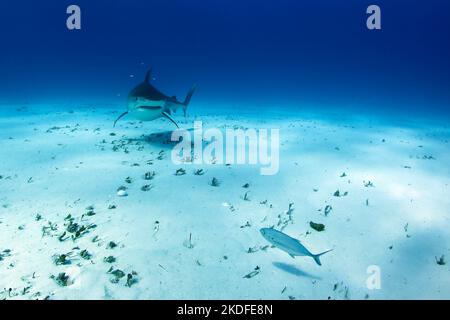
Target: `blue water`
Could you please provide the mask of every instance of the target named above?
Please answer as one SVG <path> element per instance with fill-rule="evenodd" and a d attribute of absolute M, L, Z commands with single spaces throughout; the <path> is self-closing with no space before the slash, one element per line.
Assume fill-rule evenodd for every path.
<path fill-rule="evenodd" d="M 199 84 L 194 103 L 204 106 L 219 104 L 231 107 L 244 104 L 265 110 L 274 106 L 301 109 L 309 106 L 347 111 L 366 111 L 377 113 L 448 116 L 450 109 L 450 3 L 444 0 L 418 1 L 347 1 L 325 0 L 308 1 L 288 0 L 273 1 L 175 0 L 112 0 L 30 1 L 19 0 L 0 4 L 0 34 L 1 38 L 0 67 L 0 96 L 2 102 L 32 103 L 37 102 L 69 102 L 86 101 L 121 102 L 132 87 L 143 78 L 149 66 L 154 68 L 155 85 L 169 94 L 183 96 L 193 83 Z M 382 9 L 382 30 L 370 31 L 366 28 L 366 7 L 374 2 Z M 82 12 L 82 29 L 77 31 L 66 30 L 66 7 L 71 4 L 80 5 Z"/>
<path fill-rule="evenodd" d="M 450 299 L 449 257 L 450 159 L 450 1 L 352 0 L 18 0 L 0 3 L 0 299 L 402 299 Z M 231 128 L 262 132 L 270 128 L 270 156 L 276 169 L 273 175 L 261 175 L 264 138 L 259 132 L 259 164 L 215 163 L 217 153 L 203 157 L 203 163 L 197 164 L 197 149 L 180 164 L 172 158 L 177 145 L 170 138 L 176 126 L 165 118 L 138 122 L 131 111 L 113 127 L 114 120 L 127 109 L 126 94 L 142 80 L 150 67 L 154 68 L 152 84 L 168 95 L 183 99 L 193 84 L 198 84 L 185 119 L 180 112 L 172 115 L 181 128 L 198 137 L 193 120 L 200 120 L 205 131 L 199 135 L 200 151 L 216 144 Z M 322 268 L 309 257 L 292 258 L 280 248 L 271 248 L 259 229 L 273 226 L 300 241 L 312 254 L 334 249 L 322 258 Z M 66 29 L 66 9 L 71 3 L 81 6 L 81 30 Z M 381 30 L 366 29 L 366 8 L 373 3 L 381 7 Z M 379 266 L 381 285 L 376 291 L 366 281 Z M 224 148 L 226 156 L 247 148 L 244 144 Z M 73 260 L 72 264 L 58 263 L 63 254 Z M 110 267 L 127 275 L 117 280 Z M 249 158 L 258 152 L 248 144 Z M 111 265 L 107 257 L 118 257 Z"/>

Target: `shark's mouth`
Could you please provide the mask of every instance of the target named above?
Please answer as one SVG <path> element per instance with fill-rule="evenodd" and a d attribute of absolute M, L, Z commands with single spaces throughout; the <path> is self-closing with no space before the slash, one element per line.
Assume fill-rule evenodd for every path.
<path fill-rule="evenodd" d="M 158 110 L 163 108 L 160 106 L 139 106 L 138 109 L 149 110 Z"/>

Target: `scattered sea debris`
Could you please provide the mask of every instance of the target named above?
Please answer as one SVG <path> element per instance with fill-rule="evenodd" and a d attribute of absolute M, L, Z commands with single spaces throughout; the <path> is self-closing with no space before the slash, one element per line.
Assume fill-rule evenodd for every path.
<path fill-rule="evenodd" d="M 144 180 L 151 180 L 155 177 L 156 173 L 155 171 L 148 171 L 150 172 L 146 172 L 143 177 Z"/>
<path fill-rule="evenodd" d="M 55 265 L 67 265 L 71 264 L 71 261 L 69 257 L 73 253 L 69 253 L 65 254 L 57 254 L 53 256 L 53 261 Z"/>
<path fill-rule="evenodd" d="M 64 231 L 59 237 L 58 235 L 58 240 L 61 242 L 63 242 L 70 238 L 69 234 L 68 236 L 66 231 Z"/>
<path fill-rule="evenodd" d="M 218 179 L 214 177 L 213 177 L 210 184 L 211 186 L 216 187 L 220 186 L 220 183 Z"/>
<path fill-rule="evenodd" d="M 294 210 L 294 206 L 293 208 L 294 203 L 289 203 L 288 208 L 287 212 L 286 210 L 286 216 L 287 214 L 290 218 L 291 221 L 292 219 L 293 212 Z"/>
<path fill-rule="evenodd" d="M 242 228 L 251 227 L 251 223 L 250 225 L 249 221 L 247 221 L 246 224 L 245 224 L 239 227 Z"/>
<path fill-rule="evenodd" d="M 280 214 L 279 213 L 278 218 L 277 227 L 279 227 L 280 231 L 284 230 L 284 228 L 286 228 L 289 223 L 292 224 L 293 222 L 293 214 L 294 210 L 293 203 L 289 203 L 288 209 L 285 213 L 284 215 Z"/>
<path fill-rule="evenodd" d="M 109 241 L 106 247 L 108 249 L 113 249 L 117 247 L 118 246 L 114 241 L 110 241 L 110 243 Z"/>
<path fill-rule="evenodd" d="M 125 178 L 125 182 L 129 184 L 133 183 L 132 182 L 132 178 L 128 176 L 128 177 Z"/>
<path fill-rule="evenodd" d="M 125 186 L 120 186 L 117 190 L 117 196 L 122 197 L 128 196 L 127 189 Z"/>
<path fill-rule="evenodd" d="M 180 168 L 176 170 L 175 175 L 178 176 L 184 175 L 186 174 L 186 170 L 182 168 Z"/>
<path fill-rule="evenodd" d="M 245 201 L 250 201 L 250 199 L 248 195 L 249 193 L 249 191 L 248 191 L 244 194 L 243 199 Z"/>
<path fill-rule="evenodd" d="M 161 150 L 158 155 L 157 158 L 157 160 L 163 160 L 165 156 L 165 154 L 164 150 Z"/>
<path fill-rule="evenodd" d="M 343 197 L 348 195 L 348 192 L 346 191 L 343 193 L 340 192 L 340 190 L 336 190 L 334 194 L 332 194 L 336 197 Z"/>
<path fill-rule="evenodd" d="M 370 181 L 365 182 L 367 181 L 363 181 L 364 186 L 367 187 L 374 187 L 374 184 L 369 180 Z"/>
<path fill-rule="evenodd" d="M 50 278 L 54 280 L 59 286 L 66 287 L 70 285 L 70 278 L 65 272 L 61 272 L 63 273 L 60 273 L 56 276 L 52 275 Z"/>
<path fill-rule="evenodd" d="M 144 191 L 145 192 L 150 190 L 154 187 L 152 186 L 154 185 L 149 184 L 145 185 L 141 187 L 141 191 Z"/>
<path fill-rule="evenodd" d="M 440 255 L 442 256 L 438 258 L 439 257 L 435 257 L 436 263 L 439 265 L 446 265 L 445 257 L 444 255 Z"/>
<path fill-rule="evenodd" d="M 138 282 L 137 276 L 137 272 L 133 271 L 132 272 L 127 274 L 127 278 L 126 285 L 128 287 L 130 287 Z"/>
<path fill-rule="evenodd" d="M 326 205 L 324 209 L 324 213 L 326 217 L 327 216 L 331 213 L 332 209 L 333 209 L 331 205 Z"/>
<path fill-rule="evenodd" d="M 83 250 L 79 253 L 80 257 L 86 260 L 90 260 L 92 258 L 92 254 L 87 250 L 85 249 Z"/>
<path fill-rule="evenodd" d="M 106 263 L 112 263 L 116 262 L 116 258 L 113 256 L 107 256 L 109 257 L 104 257 L 103 261 Z"/>
<path fill-rule="evenodd" d="M 0 252 L 0 261 L 3 261 L 4 259 L 5 258 L 11 256 L 11 249 L 4 249 L 4 250 Z"/>
<path fill-rule="evenodd" d="M 227 202 L 223 202 L 222 205 L 223 206 L 229 208 L 230 211 L 233 212 L 236 210 L 233 205 Z"/>
<path fill-rule="evenodd" d="M 198 169 L 194 171 L 194 175 L 196 175 L 200 176 L 205 174 L 205 171 L 202 169 Z"/>
<path fill-rule="evenodd" d="M 47 236 L 52 236 L 54 232 L 56 232 L 58 229 L 58 227 L 56 223 L 51 223 L 53 222 L 49 221 L 48 220 L 47 225 L 46 225 L 42 227 L 42 237 Z"/>
<path fill-rule="evenodd" d="M 154 222 L 154 231 L 153 236 L 154 236 L 158 233 L 160 228 L 160 224 L 158 220 Z"/>
<path fill-rule="evenodd" d="M 404 232 L 406 233 L 406 237 L 409 238 L 412 236 L 408 233 L 409 229 L 409 223 L 406 223 L 403 228 L 404 228 Z"/>
<path fill-rule="evenodd" d="M 309 222 L 311 228 L 319 232 L 324 231 L 325 229 L 325 225 L 320 223 L 316 223 L 312 221 L 310 221 L 310 224 Z"/>
<path fill-rule="evenodd" d="M 333 285 L 333 291 L 337 294 L 342 298 L 347 300 L 348 299 L 350 298 L 349 290 L 348 286 L 344 285 L 344 284 L 342 281 L 337 283 Z"/>
<path fill-rule="evenodd" d="M 66 217 L 66 218 L 68 222 L 65 223 L 66 227 L 66 231 L 64 231 L 60 238 L 61 241 L 64 241 L 65 236 L 70 234 L 70 236 L 74 241 L 80 238 L 86 234 L 90 232 L 91 229 L 94 229 L 98 226 L 94 224 L 89 224 L 85 225 L 74 222 L 74 218 L 67 218 L 71 216 Z"/>
<path fill-rule="evenodd" d="M 193 249 L 194 247 L 194 245 L 192 241 L 192 233 L 190 233 L 189 238 L 189 239 L 184 241 L 184 243 L 183 243 L 185 247 L 189 249 Z"/>
<path fill-rule="evenodd" d="M 249 188 L 250 187 L 249 183 L 245 183 L 242 187 L 243 188 Z"/>
<path fill-rule="evenodd" d="M 260 273 L 260 267 L 258 266 L 256 266 L 254 270 L 244 276 L 243 278 L 247 278 L 248 279 L 252 278 Z"/>
<path fill-rule="evenodd" d="M 110 282 L 115 284 L 119 282 L 124 276 L 125 278 L 125 273 L 121 270 L 120 269 L 116 269 L 114 270 L 112 266 L 111 269 L 107 272 L 109 273 L 113 276 L 110 278 Z"/>
<path fill-rule="evenodd" d="M 94 213 L 95 207 L 92 205 L 90 205 L 85 208 L 86 212 L 86 215 L 91 216 L 91 215 L 95 215 L 95 211 Z"/>
<path fill-rule="evenodd" d="M 249 247 L 247 251 L 247 253 L 254 253 L 258 251 L 259 251 L 260 248 L 256 246 L 254 247 Z"/>

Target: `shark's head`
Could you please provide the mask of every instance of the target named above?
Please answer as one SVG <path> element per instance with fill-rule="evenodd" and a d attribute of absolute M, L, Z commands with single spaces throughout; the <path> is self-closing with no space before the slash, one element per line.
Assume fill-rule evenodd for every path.
<path fill-rule="evenodd" d="M 128 96 L 128 112 L 133 114 L 137 119 L 147 121 L 156 119 L 162 116 L 162 112 L 164 111 L 165 107 L 165 102 L 160 100 L 157 101 L 145 98 L 146 97 L 132 96 Z"/>

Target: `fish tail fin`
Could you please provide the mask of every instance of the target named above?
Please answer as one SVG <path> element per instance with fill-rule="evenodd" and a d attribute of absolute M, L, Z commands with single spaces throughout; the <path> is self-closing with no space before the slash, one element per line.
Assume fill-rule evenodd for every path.
<path fill-rule="evenodd" d="M 331 250 L 328 250 L 318 254 L 312 256 L 316 263 L 320 266 L 322 265 L 320 260 L 319 257 L 333 250 L 334 249 L 329 249 Z"/>
<path fill-rule="evenodd" d="M 183 103 L 183 109 L 184 115 L 186 118 L 186 114 L 187 108 L 194 92 L 196 88 L 196 85 L 194 85 L 191 89 L 186 96 L 186 97 Z"/>

